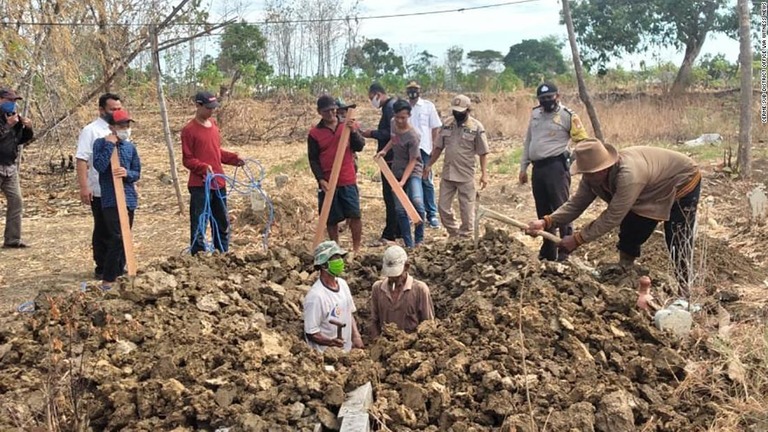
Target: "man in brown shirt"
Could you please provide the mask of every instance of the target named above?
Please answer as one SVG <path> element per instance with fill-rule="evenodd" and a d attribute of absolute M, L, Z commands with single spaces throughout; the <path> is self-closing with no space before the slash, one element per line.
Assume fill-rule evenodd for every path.
<path fill-rule="evenodd" d="M 486 159 L 489 149 L 484 127 L 478 120 L 471 116 L 471 101 L 466 95 L 457 95 L 451 102 L 452 117 L 445 121 L 435 143 L 431 157 L 423 172 L 423 177 L 428 177 L 432 167 L 438 160 L 443 151 L 446 153 L 443 165 L 438 202 L 438 210 L 442 222 L 451 237 L 460 236 L 467 237 L 471 236 L 474 219 L 475 183 L 475 157 L 479 156 L 481 175 L 479 182 L 481 190 L 485 188 L 487 182 Z M 458 194 L 461 223 L 460 227 L 453 214 L 452 207 L 453 198 Z"/>
<path fill-rule="evenodd" d="M 371 306 L 371 337 L 375 339 L 380 335 L 385 324 L 390 323 L 395 323 L 399 329 L 409 333 L 415 331 L 420 323 L 425 320 L 434 319 L 433 304 L 428 286 L 424 282 L 414 279 L 408 272 L 410 265 L 407 261 L 406 251 L 401 246 L 390 246 L 385 252 L 383 258 L 382 273 L 383 279 L 374 283 L 372 291 Z"/>
<path fill-rule="evenodd" d="M 577 190 L 568 201 L 551 214 L 529 224 L 528 232 L 532 233 L 559 224 L 569 223 L 579 217 L 597 197 L 608 203 L 608 207 L 595 220 L 588 223 L 579 231 L 562 239 L 560 246 L 570 252 L 582 244 L 592 241 L 619 226 L 619 240 L 617 246 L 620 253 L 620 265 L 628 269 L 640 254 L 641 247 L 650 237 L 659 221 L 664 221 L 665 240 L 676 267 L 676 275 L 683 288 L 690 282 L 686 260 L 692 257 L 696 213 L 700 192 L 701 174 L 695 162 L 681 153 L 661 148 L 642 146 L 629 147 L 618 151 L 612 146 L 595 139 L 587 139 L 577 144 L 573 152 L 575 160 L 571 167 L 572 174 L 583 174 Z"/>

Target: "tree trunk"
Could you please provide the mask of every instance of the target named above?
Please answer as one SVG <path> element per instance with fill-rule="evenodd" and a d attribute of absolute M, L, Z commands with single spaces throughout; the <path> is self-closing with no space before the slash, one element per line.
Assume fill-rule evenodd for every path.
<path fill-rule="evenodd" d="M 739 22 L 740 48 L 741 95 L 740 100 L 739 144 L 737 162 L 740 175 L 743 179 L 748 179 L 751 175 L 751 163 L 752 141 L 751 125 L 752 115 L 752 50 L 750 30 L 750 0 L 738 0 Z"/>
<path fill-rule="evenodd" d="M 674 95 L 678 95 L 684 93 L 690 84 L 690 79 L 694 63 L 700 52 L 707 34 L 705 31 L 699 38 L 693 39 L 687 43 L 683 60 L 671 89 L 671 93 Z"/>
<path fill-rule="evenodd" d="M 579 93 L 580 98 L 585 105 L 593 128 L 595 137 L 603 142 L 604 139 L 599 120 L 595 109 L 591 101 L 584 79 L 584 74 L 576 41 L 575 33 L 570 11 L 569 0 L 562 0 L 563 8 L 563 14 L 567 29 L 573 60 L 576 75 L 578 83 Z"/>

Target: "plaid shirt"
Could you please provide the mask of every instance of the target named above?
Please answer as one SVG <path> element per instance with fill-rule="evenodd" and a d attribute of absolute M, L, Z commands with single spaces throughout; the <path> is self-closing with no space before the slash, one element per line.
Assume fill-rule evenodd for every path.
<path fill-rule="evenodd" d="M 111 158 L 115 145 L 104 138 L 100 138 L 93 142 L 93 166 L 99 173 L 99 181 L 101 189 L 101 198 L 102 208 L 113 208 L 117 207 L 111 163 Z M 120 141 L 118 147 L 118 154 L 121 167 L 127 168 L 127 175 L 123 179 L 127 207 L 133 211 L 138 205 L 138 195 L 135 188 L 134 183 L 140 179 L 141 165 L 140 160 L 135 145 L 128 141 Z"/>

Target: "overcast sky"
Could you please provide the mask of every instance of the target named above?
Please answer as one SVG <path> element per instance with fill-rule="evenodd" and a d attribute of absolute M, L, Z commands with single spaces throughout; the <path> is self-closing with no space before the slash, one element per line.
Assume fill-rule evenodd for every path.
<path fill-rule="evenodd" d="M 445 50 L 454 45 L 461 45 L 465 51 L 493 49 L 505 55 L 511 46 L 525 39 L 537 39 L 554 34 L 567 42 L 566 26 L 558 24 L 561 6 L 558 0 L 535 0 L 528 3 L 513 4 L 492 8 L 423 16 L 365 20 L 361 21 L 360 35 L 369 38 L 380 38 L 401 53 L 427 50 L 443 62 Z M 503 0 L 379 0 L 360 0 L 361 16 L 396 14 L 456 9 L 502 3 Z M 734 62 L 738 60 L 739 42 L 722 35 L 709 35 L 700 55 L 723 53 L 729 61 Z M 682 53 L 670 49 L 638 56 L 627 57 L 616 62 L 624 67 L 637 69 L 641 60 L 653 64 L 663 61 L 671 61 L 678 65 L 682 60 Z M 246 17 L 248 21 L 263 21 L 264 0 L 248 1 Z M 570 50 L 567 43 L 563 51 L 565 59 L 571 59 Z M 349 4 L 349 0 L 339 0 L 339 3 Z M 214 3 L 225 2 L 229 0 L 213 0 Z"/>

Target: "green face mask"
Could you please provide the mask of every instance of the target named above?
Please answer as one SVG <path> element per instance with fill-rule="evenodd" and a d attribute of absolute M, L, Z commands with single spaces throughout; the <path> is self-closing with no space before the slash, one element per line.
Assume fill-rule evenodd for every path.
<path fill-rule="evenodd" d="M 341 275 L 344 271 L 345 267 L 345 263 L 343 259 L 340 258 L 336 259 L 327 261 L 327 269 L 330 274 L 337 277 Z"/>

